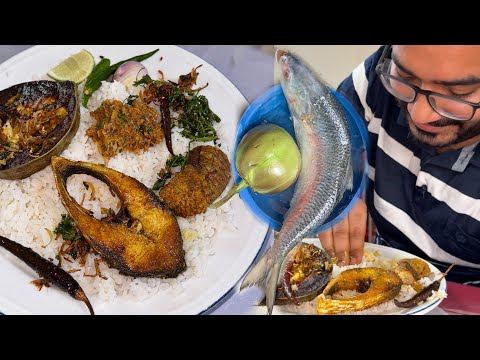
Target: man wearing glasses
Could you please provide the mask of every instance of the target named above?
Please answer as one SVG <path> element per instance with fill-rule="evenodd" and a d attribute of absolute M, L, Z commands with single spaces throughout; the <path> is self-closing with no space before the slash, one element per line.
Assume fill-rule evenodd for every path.
<path fill-rule="evenodd" d="M 320 234 L 321 243 L 346 265 L 360 262 L 362 257 L 367 208 L 377 228 L 376 242 L 410 252 L 430 261 L 443 271 L 453 262 L 457 263 L 448 276 L 447 280 L 480 286 L 480 144 L 480 46 L 452 45 L 395 45 L 382 47 L 357 68 L 337 89 L 352 102 L 365 120 L 369 136 L 369 177 L 365 202 L 359 201 L 346 218 L 332 229 Z"/>

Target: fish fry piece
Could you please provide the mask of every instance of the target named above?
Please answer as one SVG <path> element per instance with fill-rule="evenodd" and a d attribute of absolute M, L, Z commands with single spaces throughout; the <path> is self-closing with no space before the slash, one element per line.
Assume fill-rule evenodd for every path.
<path fill-rule="evenodd" d="M 182 239 L 177 219 L 160 202 L 153 192 L 135 179 L 105 166 L 86 162 L 78 162 L 59 157 L 52 157 L 52 167 L 57 188 L 62 202 L 83 236 L 108 265 L 117 269 L 124 274 L 137 277 L 175 277 L 186 268 Z M 70 175 L 86 173 L 103 181 L 118 195 L 122 205 L 118 213 L 107 221 L 98 220 L 92 216 L 75 201 L 67 191 L 66 182 Z"/>
<path fill-rule="evenodd" d="M 399 261 L 397 266 L 395 267 L 394 271 L 401 279 L 404 285 L 410 285 L 418 292 L 422 290 L 423 288 L 421 284 L 416 281 L 430 275 L 431 271 L 429 266 L 424 260 L 414 258 L 410 259 L 406 258 Z"/>
<path fill-rule="evenodd" d="M 188 162 L 184 169 L 175 175 L 171 181 L 159 191 L 159 197 L 165 204 L 175 215 L 187 218 L 205 212 L 210 204 L 222 194 L 226 187 L 230 179 L 231 175 L 230 163 L 226 154 L 216 147 L 207 145 L 195 147 L 189 154 Z"/>
<path fill-rule="evenodd" d="M 331 296 L 340 291 L 345 290 L 354 290 L 361 293 L 349 298 L 335 299 L 319 297 L 317 305 L 317 312 L 320 314 L 333 314 L 345 312 L 361 311 L 393 299 L 401 291 L 402 282 L 400 278 L 395 272 L 379 268 L 369 267 L 367 268 L 358 268 L 346 270 L 341 273 L 329 283 L 322 293 L 326 296 Z"/>

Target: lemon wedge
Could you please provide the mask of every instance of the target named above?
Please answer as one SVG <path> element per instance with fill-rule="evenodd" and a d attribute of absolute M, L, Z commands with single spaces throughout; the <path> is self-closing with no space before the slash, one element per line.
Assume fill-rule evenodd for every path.
<path fill-rule="evenodd" d="M 64 60 L 48 72 L 47 75 L 53 79 L 59 81 L 64 81 L 68 80 L 73 81 L 78 84 L 85 80 L 90 74 L 94 68 L 95 62 L 93 55 L 83 48 L 81 51 L 71 56 Z"/>

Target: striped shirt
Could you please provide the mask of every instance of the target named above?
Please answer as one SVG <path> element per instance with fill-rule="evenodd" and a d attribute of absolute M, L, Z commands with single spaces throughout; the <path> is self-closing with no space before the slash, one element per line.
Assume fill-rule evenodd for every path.
<path fill-rule="evenodd" d="M 382 53 L 383 47 L 377 51 L 355 69 L 351 75 L 340 84 L 338 91 L 349 99 L 366 122 L 370 142 L 368 157 L 369 166 L 366 202 L 371 216 L 383 243 L 419 256 L 431 262 L 443 272 L 453 262 L 458 263 L 448 275 L 447 280 L 475 285 L 480 284 L 480 147 L 476 143 L 459 150 L 449 151 L 439 154 L 431 147 L 415 142 L 410 134 L 405 116 L 397 104 L 396 99 L 385 90 L 375 71 L 375 67 Z"/>

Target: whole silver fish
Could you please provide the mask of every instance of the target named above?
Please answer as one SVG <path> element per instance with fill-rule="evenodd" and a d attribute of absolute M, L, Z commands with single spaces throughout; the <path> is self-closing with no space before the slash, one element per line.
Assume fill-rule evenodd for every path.
<path fill-rule="evenodd" d="M 290 205 L 289 211 L 286 213 L 282 227 L 272 246 L 265 255 L 255 266 L 243 281 L 240 289 L 257 284 L 262 284 L 265 291 L 268 314 L 272 312 L 275 299 L 280 269 L 287 254 L 311 232 L 326 221 L 341 199 L 346 189 L 352 189 L 351 138 L 349 126 L 341 105 L 325 84 L 297 56 L 277 49 L 276 58 L 281 70 L 281 84 L 293 119 L 295 132 L 302 158 L 302 167 Z M 283 290 L 291 299 L 292 293 L 286 277 L 282 277 Z"/>

